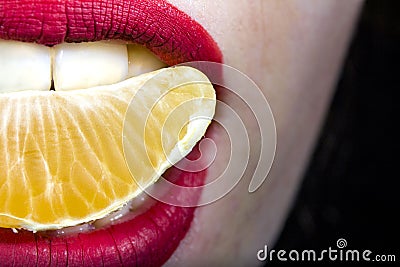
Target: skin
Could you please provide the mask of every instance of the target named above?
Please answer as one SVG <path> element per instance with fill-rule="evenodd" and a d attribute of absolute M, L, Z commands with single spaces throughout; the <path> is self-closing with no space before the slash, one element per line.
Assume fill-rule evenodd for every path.
<path fill-rule="evenodd" d="M 277 131 L 277 149 L 273 166 L 267 179 L 255 193 L 248 193 L 248 187 L 256 162 L 252 156 L 248 170 L 234 190 L 221 199 L 211 204 L 197 208 L 191 229 L 165 266 L 199 266 L 220 264 L 228 266 L 237 266 L 245 264 L 255 265 L 260 264 L 255 253 L 266 245 L 270 248 L 278 236 L 301 180 L 302 175 L 314 146 L 322 122 L 329 103 L 362 1 L 358 0 L 346 1 L 327 0 L 323 1 L 272 1 L 268 0 L 248 1 L 243 0 L 239 1 L 207 0 L 203 1 L 169 0 L 169 2 L 188 14 L 205 27 L 219 45 L 223 53 L 225 63 L 238 69 L 246 74 L 256 82 L 268 100 L 275 118 Z M 220 154 L 227 153 L 229 145 L 217 129 L 211 134 Z M 222 159 L 211 167 L 208 174 L 208 182 L 218 175 L 218 170 L 227 165 L 227 160 Z M 232 104 L 239 113 L 243 111 L 245 121 L 249 113 L 233 101 Z M 249 122 L 246 126 L 250 133 L 256 130 L 254 122 Z M 256 139 L 252 147 L 260 147 Z"/>

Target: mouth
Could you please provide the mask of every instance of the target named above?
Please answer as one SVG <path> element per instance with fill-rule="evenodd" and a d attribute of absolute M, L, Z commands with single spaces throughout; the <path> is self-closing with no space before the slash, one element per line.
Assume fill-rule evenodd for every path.
<path fill-rule="evenodd" d="M 203 27 L 180 10 L 164 1 L 119 0 L 109 1 L 46 1 L 26 1 L 5 1 L 0 7 L 0 39 L 35 43 L 50 47 L 71 43 L 91 42 L 107 40 L 120 40 L 145 47 L 169 66 L 190 61 L 203 61 L 222 62 L 222 55 L 216 43 Z M 194 216 L 194 208 L 173 206 L 155 201 L 147 200 L 140 204 L 144 207 L 139 211 L 126 211 L 123 216 L 113 215 L 108 223 L 98 223 L 96 227 L 87 229 L 69 232 L 61 229 L 57 232 L 40 231 L 35 233 L 27 230 L 20 230 L 16 233 L 10 229 L 0 228 L 0 261 L 4 266 L 47 265 L 63 265 L 74 266 L 99 265 L 114 266 L 118 265 L 137 266 L 160 266 L 171 256 L 189 229 Z M 188 187 L 203 185 L 207 170 L 196 172 L 187 172 L 171 167 L 164 176 L 172 180 L 176 184 Z M 200 192 L 189 195 L 179 191 L 167 192 L 177 197 L 192 199 L 190 203 L 194 203 L 200 198 Z M 188 157 L 198 158 L 198 150 L 194 149 Z"/>

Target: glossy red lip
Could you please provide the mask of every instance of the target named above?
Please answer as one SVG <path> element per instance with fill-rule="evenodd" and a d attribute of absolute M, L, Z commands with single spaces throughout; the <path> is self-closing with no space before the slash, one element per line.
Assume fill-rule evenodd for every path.
<path fill-rule="evenodd" d="M 222 55 L 216 43 L 203 27 L 184 13 L 162 0 L 147 1 L 139 0 L 77 0 L 73 1 L 47 0 L 0 1 L 0 39 L 6 39 L 52 45 L 64 42 L 83 42 L 110 39 L 121 39 L 144 45 L 170 65 L 191 61 L 205 61 L 222 62 Z M 115 266 L 119 265 L 134 266 L 159 266 L 169 258 L 189 229 L 195 208 L 176 207 L 161 203 L 157 203 L 148 211 L 132 220 L 88 233 L 64 237 L 46 237 L 38 233 L 22 231 L 15 235 L 10 229 L 0 229 L 0 262 L 2 266 L 50 265 L 57 266 L 62 265 L 77 266 L 98 265 Z M 178 179 L 175 183 L 187 186 L 197 186 L 203 183 L 206 175 L 206 170 L 196 173 L 189 173 L 172 168 L 168 174 Z M 186 197 L 197 200 L 200 194 L 194 194 Z"/>
<path fill-rule="evenodd" d="M 17 235 L 9 229 L 0 228 L 0 266 L 106 266 L 160 266 L 171 256 L 188 230 L 193 218 L 194 208 L 177 207 L 158 202 L 146 212 L 132 220 L 88 233 L 84 233 L 63 237 L 54 236 L 50 237 L 27 231 L 20 231 Z M 196 173 L 186 173 L 174 168 L 169 171 L 169 176 L 178 177 L 176 183 L 183 186 L 197 186 L 202 184 L 207 171 Z M 200 194 L 185 195 L 181 192 L 172 192 L 182 197 L 197 200 Z"/>
<path fill-rule="evenodd" d="M 222 62 L 222 55 L 216 43 L 203 27 L 188 16 L 163 0 L 143 1 L 139 0 L 46 0 L 2 0 L 0 4 L 0 39 L 8 39 L 29 42 L 34 42 L 46 45 L 53 45 L 65 42 L 79 42 L 96 41 L 108 39 L 119 39 L 131 41 L 147 47 L 169 65 L 190 61 L 205 61 Z"/>

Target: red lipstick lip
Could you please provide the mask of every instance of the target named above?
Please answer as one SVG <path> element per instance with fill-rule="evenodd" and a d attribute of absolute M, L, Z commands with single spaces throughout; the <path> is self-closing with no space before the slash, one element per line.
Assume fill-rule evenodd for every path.
<path fill-rule="evenodd" d="M 77 0 L 71 1 L 51 0 L 26 0 L 14 1 L 0 0 L 0 39 L 34 42 L 50 46 L 65 42 L 83 42 L 115 39 L 128 41 L 146 46 L 162 60 L 170 65 L 193 61 L 209 61 L 222 63 L 222 54 L 217 44 L 202 26 L 187 15 L 163 0 L 146 1 L 140 0 Z M 10 229 L 0 229 L 0 261 L 2 266 L 49 265 L 56 266 L 60 265 L 77 266 L 97 265 L 114 266 L 120 265 L 135 266 L 160 266 L 170 257 L 189 229 L 194 213 L 194 208 L 178 207 L 158 202 L 152 208 L 132 220 L 88 233 L 84 233 L 63 237 L 46 237 L 38 233 L 22 231 L 15 235 Z M 205 181 L 206 170 L 195 173 L 184 172 L 172 167 L 168 175 L 174 177 L 175 183 L 185 186 L 199 186 Z M 197 201 L 201 195 L 194 194 L 186 197 Z M 185 194 L 181 192 L 171 192 L 175 194 Z"/>
<path fill-rule="evenodd" d="M 160 266 L 171 256 L 189 229 L 194 215 L 194 208 L 178 207 L 158 202 L 146 212 L 131 220 L 87 233 L 81 233 L 62 237 L 58 236 L 47 236 L 22 230 L 17 235 L 10 229 L 0 228 L 0 258 L 1 266 L 107 266 Z M 175 178 L 178 185 L 189 187 L 202 185 L 206 175 L 206 171 L 195 173 L 184 172 L 173 167 L 168 171 L 168 175 Z M 198 200 L 201 191 L 197 193 L 190 196 L 183 192 L 173 192 L 173 193 L 192 200 Z"/>
<path fill-rule="evenodd" d="M 140 0 L 76 0 L 72 1 L 52 0 L 22 0 L 18 1 L 6 0 L 0 2 L 0 39 L 14 40 L 28 42 L 34 42 L 46 45 L 54 45 L 64 42 L 84 42 L 114 39 L 132 41 L 138 44 L 144 45 L 169 65 L 173 65 L 189 61 L 203 61 L 222 62 L 222 55 L 216 43 L 203 27 L 187 15 L 163 0 L 144 1 Z"/>

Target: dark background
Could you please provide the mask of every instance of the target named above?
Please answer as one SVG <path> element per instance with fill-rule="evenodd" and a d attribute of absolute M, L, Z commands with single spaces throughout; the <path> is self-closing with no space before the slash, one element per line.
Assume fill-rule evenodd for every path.
<path fill-rule="evenodd" d="M 394 133 L 395 127 L 400 121 L 395 112 L 395 106 L 399 106 L 400 98 L 395 98 L 395 93 L 400 87 L 399 41 L 400 31 L 400 1 L 369 0 L 365 2 L 337 87 L 335 95 L 318 143 L 291 211 L 279 240 L 274 248 L 289 251 L 293 249 L 321 249 L 336 248 L 336 240 L 344 237 L 347 241 L 347 249 L 370 249 L 375 254 L 395 254 L 398 263 L 400 259 L 399 221 L 397 217 L 400 211 L 399 204 L 400 187 L 398 170 L 400 166 L 397 147 L 397 140 L 399 136 Z"/>

